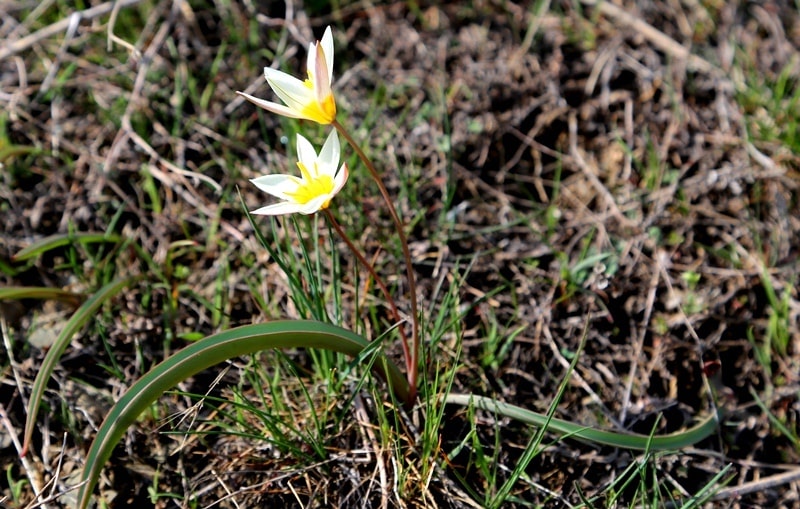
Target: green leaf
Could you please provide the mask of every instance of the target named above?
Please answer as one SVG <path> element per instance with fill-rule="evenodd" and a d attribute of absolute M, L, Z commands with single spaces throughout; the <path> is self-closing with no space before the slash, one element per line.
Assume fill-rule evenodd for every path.
<path fill-rule="evenodd" d="M 56 248 L 76 243 L 85 245 L 87 244 L 108 242 L 109 243 L 117 243 L 120 239 L 119 235 L 99 233 L 70 233 L 66 234 L 58 234 L 46 237 L 37 241 L 23 249 L 12 257 L 13 261 L 24 261 L 38 256 L 43 253 Z"/>
<path fill-rule="evenodd" d="M 634 450 L 652 451 L 681 449 L 692 445 L 710 436 L 717 428 L 720 418 L 718 412 L 712 412 L 693 427 L 681 432 L 664 435 L 648 435 L 624 433 L 595 429 L 552 417 L 498 401 L 492 398 L 467 394 L 450 394 L 444 397 L 445 403 L 470 406 L 505 416 L 533 426 L 542 427 L 558 435 L 593 443 Z"/>
<path fill-rule="evenodd" d="M 14 286 L 0 288 L 0 300 L 40 299 L 45 300 L 56 300 L 77 305 L 85 298 L 80 294 L 56 288 L 44 287 L 21 287 Z"/>
<path fill-rule="evenodd" d="M 37 375 L 32 387 L 24 437 L 24 442 L 21 454 L 23 457 L 26 453 L 35 427 L 38 410 L 46 388 L 47 383 L 61 356 L 74 335 L 88 322 L 93 319 L 98 309 L 109 299 L 140 277 L 136 276 L 129 278 L 113 281 L 103 287 L 83 304 L 67 322 L 49 350 Z"/>
<path fill-rule="evenodd" d="M 376 346 L 356 334 L 336 326 L 314 321 L 275 321 L 263 324 L 250 325 L 228 330 L 205 338 L 188 346 L 156 366 L 136 382 L 114 405 L 101 426 L 89 451 L 82 475 L 77 508 L 82 509 L 86 508 L 103 467 L 127 428 L 136 421 L 137 417 L 164 393 L 180 382 L 202 371 L 231 358 L 251 354 L 262 350 L 278 348 L 316 348 L 329 350 L 357 357 L 367 348 Z M 410 391 L 404 376 L 399 369 L 381 356 L 372 365 L 373 370 L 386 380 L 395 396 L 406 403 L 409 399 Z"/>

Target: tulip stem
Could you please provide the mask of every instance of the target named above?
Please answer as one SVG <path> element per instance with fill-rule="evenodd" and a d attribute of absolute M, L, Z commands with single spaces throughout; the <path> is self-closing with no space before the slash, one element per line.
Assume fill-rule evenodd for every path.
<path fill-rule="evenodd" d="M 412 345 L 410 351 L 404 335 L 404 352 L 406 357 L 407 375 L 410 387 L 409 399 L 413 401 L 416 397 L 420 346 L 419 335 L 419 322 L 417 304 L 416 285 L 411 257 L 406 234 L 404 230 L 404 226 L 399 217 L 386 188 L 378 172 L 371 161 L 349 133 L 335 118 L 331 124 L 347 141 L 355 151 L 368 170 L 377 185 L 395 226 L 400 242 L 403 253 L 409 288 L 412 322 Z"/>
<path fill-rule="evenodd" d="M 401 317 L 395 302 L 390 293 L 387 287 L 372 265 L 349 238 L 330 210 L 326 208 L 323 212 L 325 216 L 338 235 L 342 238 L 350 250 L 367 270 L 382 292 L 389 306 L 394 319 L 399 325 L 400 332 L 402 339 L 402 345 L 405 358 L 409 360 L 410 354 L 407 337 L 406 339 Z M 413 403 L 413 398 L 409 401 L 404 401 L 405 404 L 410 405 Z"/>

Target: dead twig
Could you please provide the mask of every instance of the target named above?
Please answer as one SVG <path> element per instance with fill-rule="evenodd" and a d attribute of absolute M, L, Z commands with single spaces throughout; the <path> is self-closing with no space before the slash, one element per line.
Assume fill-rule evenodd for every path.
<path fill-rule="evenodd" d="M 634 350 L 633 359 L 640 359 L 644 348 L 644 344 L 647 332 L 651 319 L 655 303 L 655 299 L 658 287 L 658 282 L 660 273 L 657 271 L 653 271 L 650 282 L 643 316 L 639 332 L 634 339 Z M 619 418 L 620 422 L 625 422 L 630 403 L 634 381 L 639 364 L 638 362 L 631 362 L 630 368 L 627 379 L 620 416 Z"/>
<path fill-rule="evenodd" d="M 80 21 L 91 19 L 101 16 L 110 12 L 118 5 L 118 8 L 126 7 L 137 4 L 140 0 L 115 0 L 81 11 L 77 11 L 69 17 L 60 20 L 27 36 L 14 41 L 9 42 L 6 46 L 0 49 L 0 60 L 12 56 L 29 48 L 37 43 L 69 28 L 73 22 L 73 17 L 77 16 Z"/>
<path fill-rule="evenodd" d="M 364 450 L 366 454 L 366 461 L 372 461 L 370 450 L 375 453 L 374 458 L 375 466 L 380 479 L 381 493 L 381 502 L 380 507 L 384 508 L 389 507 L 389 484 L 386 466 L 381 448 L 380 443 L 374 431 L 374 424 L 370 422 L 370 418 L 368 414 L 362 397 L 358 394 L 354 400 L 355 408 L 356 420 L 358 424 L 358 429 L 366 435 L 362 437 L 364 444 Z"/>
<path fill-rule="evenodd" d="M 41 507 L 48 509 L 46 503 L 40 500 L 44 489 L 40 473 L 31 462 L 27 456 L 21 456 L 20 461 L 32 488 L 37 501 L 40 501 Z M 0 403 L 0 420 L 5 428 L 12 441 L 17 452 L 21 453 L 22 449 L 22 445 L 19 441 L 16 431 L 9 419 L 4 405 Z"/>
<path fill-rule="evenodd" d="M 796 468 L 789 471 L 748 482 L 732 487 L 721 489 L 713 496 L 712 500 L 722 500 L 740 497 L 747 494 L 764 491 L 775 488 L 775 487 L 800 481 L 800 468 Z"/>
<path fill-rule="evenodd" d="M 674 57 L 685 61 L 689 69 L 707 73 L 728 82 L 730 82 L 721 69 L 706 60 L 690 52 L 689 48 L 682 45 L 663 32 L 619 7 L 609 2 L 600 0 L 581 0 L 582 5 L 595 7 L 604 15 L 621 24 L 628 26 L 644 37 L 659 49 Z"/>
<path fill-rule="evenodd" d="M 618 221 L 621 226 L 635 231 L 639 229 L 639 225 L 626 217 L 622 212 L 616 203 L 616 201 L 611 193 L 600 180 L 589 164 L 583 156 L 578 148 L 577 139 L 577 117 L 575 113 L 571 112 L 568 119 L 569 131 L 569 150 L 571 159 L 575 163 L 597 192 L 601 195 L 613 217 Z"/>

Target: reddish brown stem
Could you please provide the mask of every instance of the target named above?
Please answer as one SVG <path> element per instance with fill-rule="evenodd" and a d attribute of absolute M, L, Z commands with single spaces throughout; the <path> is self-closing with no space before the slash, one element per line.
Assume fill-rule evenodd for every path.
<path fill-rule="evenodd" d="M 367 168 L 378 187 L 381 195 L 386 204 L 398 235 L 403 253 L 409 288 L 412 322 L 412 344 L 410 350 L 405 339 L 404 350 L 406 354 L 407 374 L 410 387 L 410 397 L 412 401 L 416 398 L 420 344 L 419 339 L 419 324 L 416 285 L 410 252 L 404 226 L 399 217 L 393 203 L 381 178 L 375 167 L 349 133 L 338 121 L 334 120 L 332 124 L 347 141 Z"/>
<path fill-rule="evenodd" d="M 353 243 L 346 234 L 329 209 L 322 210 L 329 222 L 336 232 L 344 241 L 350 250 L 368 271 L 382 292 L 391 310 L 393 317 L 398 324 L 402 341 L 404 355 L 407 360 L 411 356 L 408 348 L 408 341 L 406 337 L 401 317 L 395 302 L 390 293 L 387 287 L 375 270 L 373 266 Z M 406 404 L 412 403 L 407 400 Z"/>

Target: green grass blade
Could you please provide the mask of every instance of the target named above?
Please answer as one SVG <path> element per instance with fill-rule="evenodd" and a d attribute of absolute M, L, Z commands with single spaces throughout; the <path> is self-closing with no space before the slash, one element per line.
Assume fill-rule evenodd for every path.
<path fill-rule="evenodd" d="M 41 153 L 41 149 L 36 147 L 30 146 L 15 145 L 5 146 L 0 142 L 0 163 L 1 163 L 13 157 L 23 155 L 32 154 L 36 154 Z"/>
<path fill-rule="evenodd" d="M 61 356 L 74 335 L 88 322 L 93 319 L 98 309 L 110 298 L 137 279 L 139 277 L 131 277 L 125 279 L 115 280 L 103 287 L 83 304 L 69 319 L 49 350 L 35 379 L 32 387 L 29 407 L 27 415 L 23 447 L 21 453 L 22 457 L 26 454 L 36 423 L 37 414 L 47 383 Z"/>
<path fill-rule="evenodd" d="M 13 256 L 12 260 L 17 262 L 27 260 L 38 256 L 47 251 L 76 243 L 85 245 L 95 243 L 117 243 L 121 238 L 117 235 L 101 233 L 77 233 L 57 234 L 43 238 L 26 247 Z"/>
<path fill-rule="evenodd" d="M 649 451 L 681 449 L 694 444 L 712 435 L 717 428 L 719 415 L 713 412 L 693 427 L 683 431 L 666 435 L 652 436 L 648 435 L 621 433 L 591 428 L 528 410 L 487 397 L 464 394 L 449 394 L 444 397 L 445 403 L 467 406 L 473 405 L 477 408 L 496 413 L 538 427 L 546 426 L 548 431 L 564 436 L 593 443 L 634 450 L 645 450 Z"/>
<path fill-rule="evenodd" d="M 546 414 L 542 415 L 543 421 L 538 432 L 532 436 L 513 470 L 494 495 L 485 505 L 490 509 L 498 509 L 505 504 L 514 486 L 527 468 L 530 463 L 542 451 L 541 444 L 544 439 L 545 433 L 550 428 L 557 408 L 563 397 L 573 373 L 580 359 L 580 355 L 585 346 L 589 324 L 587 320 L 578 349 L 574 354 L 568 369 L 560 383 L 556 394 L 551 403 Z"/>
<path fill-rule="evenodd" d="M 0 300 L 40 299 L 43 300 L 56 300 L 77 305 L 85 298 L 80 294 L 56 288 L 44 287 L 21 287 L 13 286 L 9 287 L 0 288 Z"/>
<path fill-rule="evenodd" d="M 716 494 L 722 487 L 727 485 L 732 481 L 734 477 L 730 472 L 732 464 L 728 463 L 696 493 L 679 507 L 682 509 L 693 509 L 699 507 L 704 507 L 706 503 L 714 499 Z"/>
<path fill-rule="evenodd" d="M 336 326 L 320 322 L 298 321 L 278 321 L 235 328 L 207 337 L 190 345 L 156 366 L 130 387 L 112 408 L 101 426 L 89 451 L 82 475 L 77 508 L 82 509 L 86 508 L 101 471 L 125 431 L 137 418 L 145 410 L 165 392 L 180 382 L 203 370 L 231 358 L 275 348 L 319 348 L 342 353 L 355 357 L 372 344 L 356 334 Z M 408 401 L 409 387 L 403 374 L 393 365 L 379 357 L 372 368 L 389 383 L 396 396 L 403 401 Z"/>
<path fill-rule="evenodd" d="M 761 410 L 768 418 L 771 424 L 793 444 L 796 449 L 800 450 L 800 438 L 795 430 L 793 431 L 772 412 L 754 389 L 750 387 L 749 391 L 755 402 Z"/>

